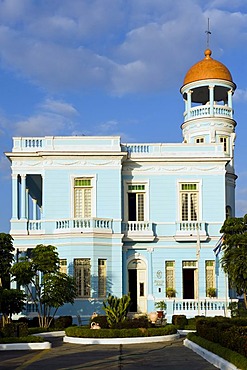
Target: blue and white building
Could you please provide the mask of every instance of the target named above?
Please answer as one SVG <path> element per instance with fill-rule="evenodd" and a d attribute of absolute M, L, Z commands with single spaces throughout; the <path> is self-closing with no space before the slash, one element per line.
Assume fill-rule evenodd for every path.
<path fill-rule="evenodd" d="M 204 58 L 192 67 L 187 73 L 180 91 L 185 104 L 182 126 L 183 143 L 122 143 L 119 136 L 31 137 L 13 137 L 13 150 L 6 154 L 12 164 L 12 203 L 11 234 L 14 239 L 14 246 L 17 253 L 25 253 L 38 244 L 55 245 L 59 253 L 62 271 L 75 276 L 77 284 L 78 297 L 73 305 L 64 305 L 58 313 L 88 318 L 94 311 L 100 312 L 102 302 L 110 293 L 119 297 L 130 292 L 132 300 L 131 312 L 148 313 L 154 310 L 154 303 L 163 300 L 167 302 L 167 316 L 169 320 L 173 314 L 186 314 L 187 316 L 228 314 L 227 308 L 230 298 L 227 278 L 220 267 L 219 256 L 215 256 L 213 250 L 220 237 L 220 229 L 226 217 L 235 215 L 235 182 L 237 177 L 234 170 L 235 121 L 233 115 L 232 99 L 236 86 L 228 69 L 223 64 L 211 58 L 211 51 L 207 49 Z M 167 298 L 167 288 L 173 288 L 176 292 L 175 297 Z M 208 288 L 216 288 L 216 298 L 208 297 Z M 31 315 L 32 304 L 26 307 Z"/>

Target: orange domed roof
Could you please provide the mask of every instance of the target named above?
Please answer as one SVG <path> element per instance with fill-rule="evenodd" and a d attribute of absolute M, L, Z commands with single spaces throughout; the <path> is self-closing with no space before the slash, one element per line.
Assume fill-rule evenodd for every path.
<path fill-rule="evenodd" d="M 206 49 L 204 53 L 205 54 L 205 58 L 194 65 L 190 68 L 185 77 L 183 85 L 185 85 L 189 83 L 201 80 L 210 79 L 219 79 L 226 80 L 232 82 L 233 82 L 231 74 L 226 66 L 220 62 L 213 59 L 211 56 L 212 53 L 210 49 Z"/>

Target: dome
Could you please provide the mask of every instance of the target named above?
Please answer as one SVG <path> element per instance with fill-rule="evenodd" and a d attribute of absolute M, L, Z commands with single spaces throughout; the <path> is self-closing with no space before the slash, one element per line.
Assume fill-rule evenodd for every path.
<path fill-rule="evenodd" d="M 232 82 L 233 82 L 232 77 L 230 72 L 226 66 L 220 62 L 213 59 L 211 56 L 212 53 L 210 49 L 206 49 L 204 53 L 205 54 L 205 58 L 194 65 L 189 69 L 184 79 L 184 81 L 183 85 L 185 85 L 189 83 L 201 80 L 212 79 L 219 79 L 226 80 Z"/>

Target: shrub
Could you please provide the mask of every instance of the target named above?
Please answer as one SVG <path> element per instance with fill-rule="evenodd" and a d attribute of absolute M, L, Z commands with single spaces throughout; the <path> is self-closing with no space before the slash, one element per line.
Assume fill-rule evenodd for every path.
<path fill-rule="evenodd" d="M 165 327 L 155 328 L 149 328 L 127 329 L 106 329 L 94 330 L 86 328 L 80 327 L 70 327 L 65 329 L 66 336 L 85 338 L 112 338 L 135 337 L 145 337 L 163 335 L 167 335 L 176 334 L 177 331 L 174 325 L 166 325 Z"/>
<path fill-rule="evenodd" d="M 132 319 L 127 317 L 125 321 L 118 323 L 112 325 L 112 328 L 122 329 L 141 328 L 147 328 L 151 327 L 151 323 L 149 322 L 148 317 L 143 315 L 144 316 L 137 317 Z"/>
<path fill-rule="evenodd" d="M 21 337 L 17 338 L 17 337 L 0 338 L 0 343 L 4 344 L 17 343 L 30 343 L 43 342 L 45 341 L 44 338 L 36 336 L 24 336 L 26 337 Z"/>
<path fill-rule="evenodd" d="M 174 324 L 177 328 L 178 329 L 184 329 L 187 324 L 187 319 L 185 315 L 173 315 L 172 318 L 172 324 Z"/>
<path fill-rule="evenodd" d="M 201 337 L 214 343 L 218 343 L 227 348 L 237 352 L 247 357 L 247 326 L 242 324 L 246 324 L 246 320 L 242 319 L 232 319 L 220 317 L 214 318 L 205 318 L 197 321 L 196 328 L 197 326 L 197 334 Z"/>
<path fill-rule="evenodd" d="M 193 333 L 188 333 L 187 338 L 200 346 L 213 353 L 219 356 L 233 364 L 238 368 L 241 369 L 247 369 L 247 358 L 233 351 L 221 346 L 221 345 L 217 344 L 202 338 L 199 336 Z"/>
<path fill-rule="evenodd" d="M 1 330 L 3 338 L 4 337 L 24 337 L 28 335 L 28 327 L 27 323 L 7 323 Z"/>
<path fill-rule="evenodd" d="M 122 322 L 126 319 L 129 307 L 130 307 L 131 300 L 130 298 L 130 294 L 126 295 L 124 295 L 120 298 L 114 296 L 110 294 L 109 294 L 107 299 L 103 302 L 103 310 L 104 310 L 106 314 L 109 327 L 117 323 Z"/>
<path fill-rule="evenodd" d="M 55 318 L 54 327 L 57 329 L 63 329 L 72 325 L 72 316 L 61 316 L 56 319 Z"/>

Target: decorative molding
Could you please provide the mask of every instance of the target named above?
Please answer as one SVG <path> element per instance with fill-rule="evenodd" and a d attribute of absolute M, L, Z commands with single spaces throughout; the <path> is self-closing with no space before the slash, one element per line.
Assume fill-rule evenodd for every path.
<path fill-rule="evenodd" d="M 220 172 L 225 171 L 225 165 L 219 166 L 221 165 L 208 167 L 190 166 L 182 166 L 184 167 L 178 166 L 165 166 L 167 167 L 161 166 L 151 166 L 153 167 L 144 166 L 140 167 L 134 164 L 133 165 L 123 166 L 123 173 L 128 172 L 134 172 L 132 171 L 147 173 L 147 172 L 160 173 L 182 172 L 190 172 L 190 173 L 194 171 L 199 172 Z"/>

